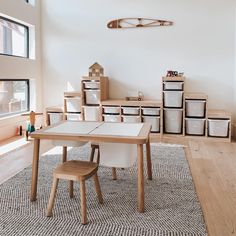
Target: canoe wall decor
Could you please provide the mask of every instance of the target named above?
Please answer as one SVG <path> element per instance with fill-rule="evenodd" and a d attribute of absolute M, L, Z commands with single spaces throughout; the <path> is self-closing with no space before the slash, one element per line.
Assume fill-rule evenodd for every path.
<path fill-rule="evenodd" d="M 131 28 L 148 27 L 168 26 L 174 25 L 172 21 L 161 20 L 145 18 L 120 18 L 122 19 L 118 19 L 110 21 L 107 25 L 108 28 L 113 29 Z"/>

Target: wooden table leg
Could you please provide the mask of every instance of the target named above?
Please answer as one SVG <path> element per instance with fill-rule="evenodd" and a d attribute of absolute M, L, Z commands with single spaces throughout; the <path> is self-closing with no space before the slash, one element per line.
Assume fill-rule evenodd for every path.
<path fill-rule="evenodd" d="M 137 151 L 138 149 L 138 211 L 141 213 L 145 212 L 144 211 L 144 197 L 145 199 L 144 192 L 144 181 L 143 164 L 143 146 L 142 144 L 138 144 Z"/>
<path fill-rule="evenodd" d="M 146 143 L 146 147 L 147 163 L 147 167 L 148 179 L 151 180 L 152 180 L 152 169 L 151 154 L 150 141 L 148 138 L 148 142 Z"/>
<path fill-rule="evenodd" d="M 31 195 L 30 200 L 32 201 L 36 201 L 37 191 L 38 172 L 39 155 L 40 143 L 40 139 L 34 139 L 34 150 L 33 154 L 32 171 L 31 188 Z"/>

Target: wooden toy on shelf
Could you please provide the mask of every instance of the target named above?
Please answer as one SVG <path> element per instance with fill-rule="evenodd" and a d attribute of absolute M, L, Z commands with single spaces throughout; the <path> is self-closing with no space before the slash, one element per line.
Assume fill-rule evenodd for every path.
<path fill-rule="evenodd" d="M 103 67 L 96 62 L 97 63 L 95 63 L 91 66 L 89 68 L 89 77 L 98 76 L 96 77 L 102 76 L 104 75 L 104 71 Z"/>
<path fill-rule="evenodd" d="M 36 117 L 36 116 L 41 115 L 43 115 L 43 113 L 40 113 L 32 111 L 28 113 L 23 113 L 22 116 L 27 116 L 28 118 L 28 120 L 26 130 L 25 137 L 26 135 L 26 137 L 27 142 L 30 134 L 30 133 L 34 132 L 36 129 L 35 125 Z M 42 127 L 43 126 L 39 127 L 42 128 Z"/>

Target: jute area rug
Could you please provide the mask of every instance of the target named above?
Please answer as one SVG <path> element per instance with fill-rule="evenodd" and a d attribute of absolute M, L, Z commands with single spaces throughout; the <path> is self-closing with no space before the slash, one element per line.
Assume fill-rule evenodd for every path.
<path fill-rule="evenodd" d="M 141 214 L 137 212 L 137 166 L 123 170 L 117 169 L 118 180 L 112 180 L 111 172 L 111 168 L 100 167 L 98 174 L 99 175 L 104 201 L 103 206 L 98 203 L 92 179 L 86 181 L 87 195 L 87 207 L 89 223 L 85 226 L 80 224 L 80 211 L 79 184 L 75 184 L 75 198 L 70 200 L 68 192 L 68 182 L 60 180 L 52 218 L 46 217 L 45 211 L 50 193 L 53 169 L 61 162 L 61 155 L 48 155 L 41 157 L 39 168 L 38 197 L 36 202 L 31 203 L 29 199 L 31 179 L 31 167 L 27 168 L 0 186 L 0 236 L 11 235 L 11 236 L 22 235 L 63 235 L 100 235 L 152 235 L 159 236 L 207 235 L 201 208 L 199 204 L 183 148 L 181 147 L 162 146 L 152 146 L 153 181 L 147 180 L 145 167 L 145 213 Z M 88 159 L 89 147 L 84 147 L 71 149 L 68 154 L 69 159 Z"/>

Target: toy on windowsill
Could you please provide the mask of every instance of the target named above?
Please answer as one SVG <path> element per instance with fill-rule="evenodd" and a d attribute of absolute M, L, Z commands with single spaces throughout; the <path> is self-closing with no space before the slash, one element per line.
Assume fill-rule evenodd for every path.
<path fill-rule="evenodd" d="M 34 132 L 36 130 L 35 126 L 36 116 L 39 115 L 43 115 L 43 113 L 37 113 L 33 111 L 30 111 L 32 112 L 22 114 L 22 116 L 28 116 L 28 118 L 26 130 L 25 137 L 26 135 L 26 140 L 28 141 L 30 133 Z M 40 128 L 42 128 L 41 126 Z"/>
<path fill-rule="evenodd" d="M 185 74 L 182 72 L 175 71 L 169 70 L 168 70 L 166 76 L 167 77 L 181 77 Z"/>
<path fill-rule="evenodd" d="M 136 94 L 133 93 L 132 96 L 130 92 L 129 96 L 126 97 L 126 100 L 129 101 L 142 101 L 144 97 L 143 93 L 140 91 L 138 91 L 137 97 Z"/>

